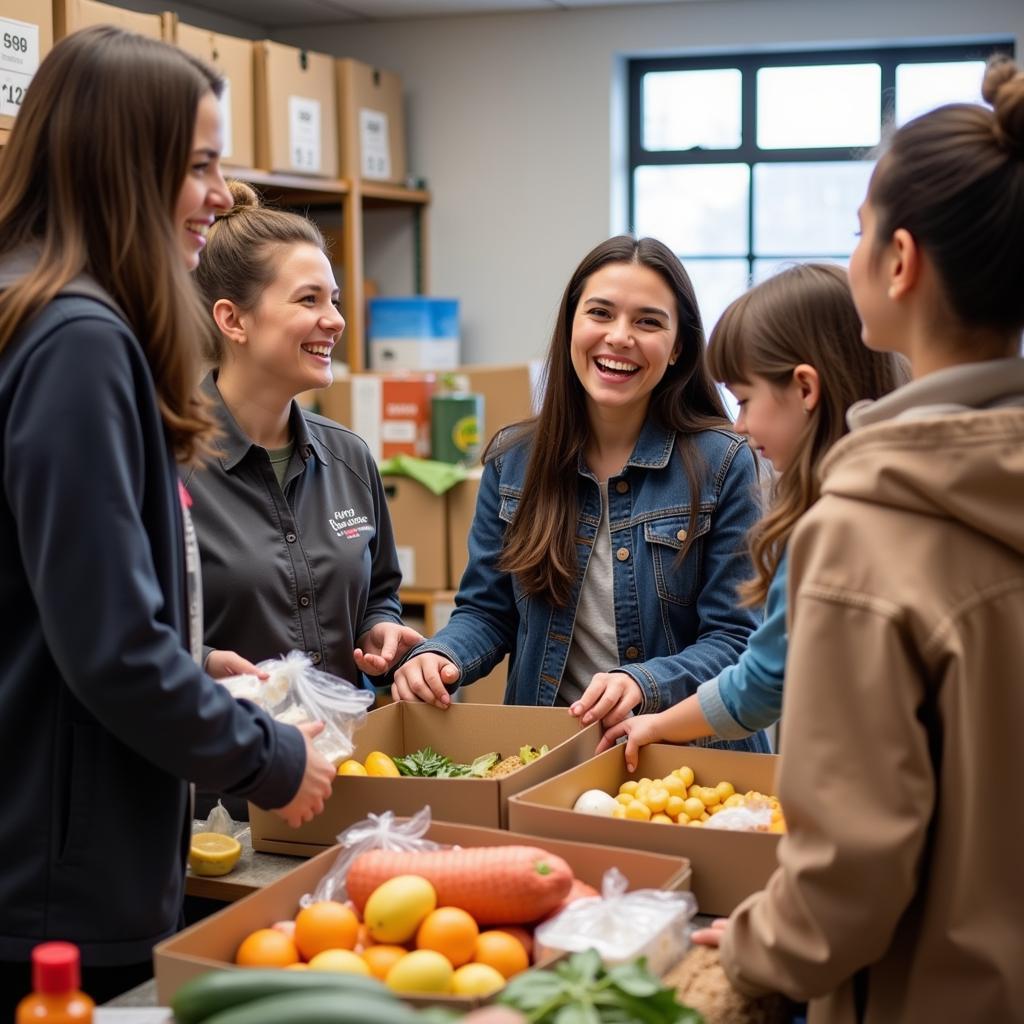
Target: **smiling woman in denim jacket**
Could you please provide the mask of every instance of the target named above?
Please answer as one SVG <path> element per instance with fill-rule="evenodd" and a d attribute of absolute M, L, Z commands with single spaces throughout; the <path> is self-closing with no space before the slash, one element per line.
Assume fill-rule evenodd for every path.
<path fill-rule="evenodd" d="M 728 430 L 724 409 L 705 364 L 703 327 L 691 283 L 679 260 L 659 241 L 619 236 L 597 246 L 577 267 L 564 293 L 547 360 L 547 392 L 538 418 L 500 433 L 488 449 L 469 546 L 469 560 L 449 623 L 395 672 L 394 697 L 448 706 L 452 688 L 480 679 L 511 652 L 505 703 L 566 706 L 585 723 L 601 719 L 607 728 L 634 711 L 656 712 L 682 699 L 739 657 L 759 619 L 737 601 L 736 586 L 751 573 L 743 538 L 759 514 L 756 464 L 743 439 Z M 761 751 L 769 749 L 760 732 L 729 746 Z"/>

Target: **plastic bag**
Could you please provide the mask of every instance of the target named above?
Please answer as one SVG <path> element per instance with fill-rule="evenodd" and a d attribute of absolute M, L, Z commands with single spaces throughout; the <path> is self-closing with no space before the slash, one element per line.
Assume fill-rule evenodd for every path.
<path fill-rule="evenodd" d="M 219 798 L 205 821 L 194 821 L 192 830 L 193 834 L 202 833 L 215 833 L 230 836 L 240 841 L 249 833 L 249 826 L 234 820 Z"/>
<path fill-rule="evenodd" d="M 325 900 L 344 902 L 347 898 L 345 883 L 349 867 L 356 857 L 369 850 L 426 851 L 441 849 L 443 845 L 423 837 L 431 825 L 431 808 L 427 806 L 410 818 L 397 823 L 393 811 L 386 811 L 380 815 L 370 813 L 368 818 L 351 826 L 337 836 L 338 842 L 343 848 L 333 866 L 323 877 L 312 894 L 306 894 L 299 900 L 302 907 Z"/>
<path fill-rule="evenodd" d="M 711 816 L 710 820 L 704 824 L 706 828 L 736 831 L 751 831 L 766 832 L 771 831 L 772 813 L 770 806 L 766 803 L 757 804 L 748 803 L 740 806 L 726 808 Z"/>
<path fill-rule="evenodd" d="M 270 675 L 266 681 L 251 675 L 234 676 L 220 681 L 236 699 L 245 699 L 257 704 L 282 723 L 297 725 L 313 721 L 324 721 L 324 731 L 312 743 L 336 767 L 351 754 L 354 748 L 353 734 L 365 719 L 368 707 L 374 702 L 374 694 L 356 687 L 341 678 L 316 670 L 308 656 L 300 651 L 292 651 L 285 657 L 261 662 L 258 667 Z"/>
<path fill-rule="evenodd" d="M 608 967 L 644 956 L 652 973 L 660 976 L 681 960 L 689 945 L 687 925 L 697 911 L 696 901 L 692 893 L 645 889 L 627 892 L 628 880 L 617 868 L 611 868 L 603 875 L 601 896 L 576 900 L 554 917 L 538 926 L 535 932 L 537 957 L 562 951 L 575 952 L 595 948 Z"/>

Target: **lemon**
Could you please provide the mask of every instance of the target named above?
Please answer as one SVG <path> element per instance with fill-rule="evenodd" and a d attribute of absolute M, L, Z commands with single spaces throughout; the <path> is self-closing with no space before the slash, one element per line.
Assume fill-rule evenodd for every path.
<path fill-rule="evenodd" d="M 342 776 L 367 776 L 368 772 L 364 765 L 357 760 L 353 759 L 349 759 L 342 762 L 337 769 L 337 775 Z"/>
<path fill-rule="evenodd" d="M 642 801 L 646 804 L 652 813 L 658 813 L 664 811 L 670 796 L 669 792 L 665 788 L 658 786 L 653 786 L 648 791 Z"/>
<path fill-rule="evenodd" d="M 631 795 L 634 794 L 637 788 L 638 784 L 636 780 L 628 780 L 619 786 L 619 794 L 627 794 Z"/>
<path fill-rule="evenodd" d="M 661 786 L 668 791 L 670 796 L 679 797 L 685 799 L 687 795 L 687 787 L 679 777 L 674 775 L 670 775 L 661 780 Z"/>
<path fill-rule="evenodd" d="M 451 993 L 454 970 L 449 960 L 440 953 L 432 950 L 417 950 L 407 954 L 395 963 L 386 976 L 385 983 L 393 991 L 407 993 Z"/>
<path fill-rule="evenodd" d="M 652 815 L 650 819 L 651 823 L 674 824 L 673 819 L 666 814 L 659 812 Z"/>
<path fill-rule="evenodd" d="M 206 876 L 220 876 L 228 873 L 235 867 L 241 855 L 241 845 L 233 837 L 217 833 L 201 832 L 192 835 L 189 856 L 189 865 L 195 874 Z"/>
<path fill-rule="evenodd" d="M 488 964 L 480 963 L 469 963 L 457 969 L 452 978 L 451 990 L 454 995 L 461 996 L 475 996 L 486 997 L 496 992 L 505 986 L 506 979 L 497 969 Z"/>
<path fill-rule="evenodd" d="M 688 766 L 682 766 L 673 772 L 683 783 L 688 788 L 694 784 L 694 771 Z"/>
<path fill-rule="evenodd" d="M 704 812 L 704 803 L 696 797 L 689 797 L 684 802 L 683 809 L 687 817 L 691 819 L 698 819 Z"/>
<path fill-rule="evenodd" d="M 669 798 L 664 810 L 667 815 L 673 819 L 678 818 L 680 814 L 685 814 L 685 798 L 674 795 Z"/>
<path fill-rule="evenodd" d="M 367 776 L 375 777 L 399 777 L 400 773 L 393 760 L 385 753 L 378 751 L 372 751 L 366 758 L 364 763 Z"/>
<path fill-rule="evenodd" d="M 369 966 L 363 958 L 352 951 L 341 949 L 327 949 L 315 955 L 308 963 L 308 969 L 312 971 L 321 971 L 340 972 L 368 976 L 372 975 Z"/>
<path fill-rule="evenodd" d="M 649 821 L 651 816 L 651 812 L 648 806 L 644 803 L 638 800 L 633 800 L 629 805 L 625 807 L 625 816 L 627 820 L 634 820 Z"/>
<path fill-rule="evenodd" d="M 719 795 L 719 799 L 723 802 L 735 794 L 735 788 L 729 781 L 720 781 L 715 788 Z"/>
<path fill-rule="evenodd" d="M 404 943 L 413 937 L 424 918 L 437 907 L 436 892 L 432 884 L 424 878 L 414 875 L 398 875 L 384 882 L 373 891 L 367 900 L 364 909 L 363 920 L 370 934 L 378 943 L 395 944 Z"/>

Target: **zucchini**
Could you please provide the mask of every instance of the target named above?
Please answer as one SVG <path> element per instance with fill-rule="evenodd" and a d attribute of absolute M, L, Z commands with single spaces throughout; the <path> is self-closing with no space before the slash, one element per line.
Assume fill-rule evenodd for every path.
<path fill-rule="evenodd" d="M 272 995 L 326 991 L 342 996 L 365 996 L 385 1005 L 398 1001 L 388 988 L 376 979 L 353 974 L 251 968 L 237 971 L 211 971 L 189 981 L 178 990 L 171 1002 L 177 1024 L 196 1024 L 223 1010 Z"/>
<path fill-rule="evenodd" d="M 339 989 L 324 989 L 273 995 L 227 1009 L 206 1019 L 205 1024 L 421 1024 L 419 1015 L 414 1009 L 396 1000 L 389 1002 L 361 993 L 346 993 Z"/>

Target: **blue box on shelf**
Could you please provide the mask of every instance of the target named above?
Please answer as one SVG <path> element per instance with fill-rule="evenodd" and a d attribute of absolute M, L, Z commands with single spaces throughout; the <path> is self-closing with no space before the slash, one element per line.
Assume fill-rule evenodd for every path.
<path fill-rule="evenodd" d="M 459 303 L 457 299 L 422 296 L 403 297 L 376 297 L 369 300 L 368 335 L 370 368 L 374 370 L 408 369 L 413 370 L 442 370 L 455 368 L 459 362 Z"/>

